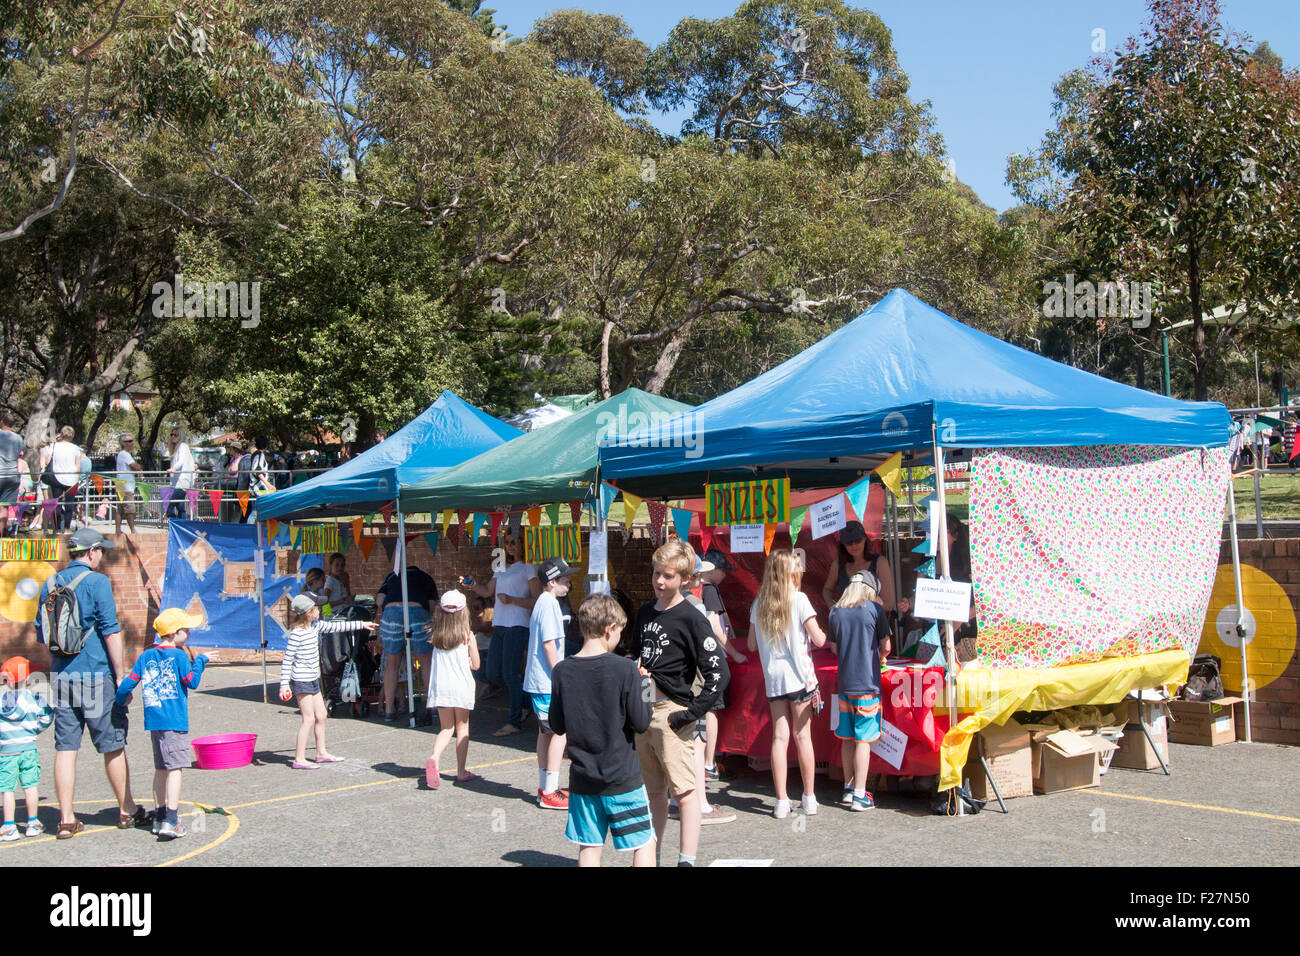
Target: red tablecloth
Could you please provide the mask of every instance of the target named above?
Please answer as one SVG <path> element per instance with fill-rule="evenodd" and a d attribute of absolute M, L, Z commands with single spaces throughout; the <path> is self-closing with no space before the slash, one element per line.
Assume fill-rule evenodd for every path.
<path fill-rule="evenodd" d="M 887 670 L 882 673 L 882 717 L 908 736 L 908 744 L 901 766 L 895 769 L 873 753 L 870 771 L 892 775 L 923 776 L 939 774 L 939 747 L 948 728 L 947 713 L 933 711 L 934 697 L 942 692 L 943 668 Z M 752 653 L 744 664 L 731 663 L 730 705 L 719 714 L 718 752 L 770 758 L 771 720 L 758 653 Z M 827 649 L 813 652 L 818 682 L 827 707 L 811 719 L 815 759 L 840 765 L 840 740 L 832 733 L 830 701 L 836 687 L 837 659 Z M 793 741 L 789 753 L 794 758 Z"/>

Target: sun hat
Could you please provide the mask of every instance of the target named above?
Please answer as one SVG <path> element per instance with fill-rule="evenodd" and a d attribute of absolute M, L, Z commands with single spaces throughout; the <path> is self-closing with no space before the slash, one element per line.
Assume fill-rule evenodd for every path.
<path fill-rule="evenodd" d="M 205 622 L 201 615 L 191 615 L 178 608 L 168 608 L 159 613 L 154 622 L 154 629 L 160 637 L 166 637 L 181 629 L 188 629 L 200 626 Z"/>
<path fill-rule="evenodd" d="M 466 597 L 460 590 L 452 589 L 443 593 L 439 602 L 443 611 L 450 613 L 466 608 Z"/>
<path fill-rule="evenodd" d="M 859 521 L 849 521 L 844 528 L 840 533 L 839 538 L 839 544 L 846 544 L 867 539 L 867 535 L 862 525 Z"/>

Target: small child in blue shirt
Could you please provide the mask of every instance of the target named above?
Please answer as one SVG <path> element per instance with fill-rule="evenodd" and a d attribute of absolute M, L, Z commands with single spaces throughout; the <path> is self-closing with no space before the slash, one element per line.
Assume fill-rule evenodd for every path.
<path fill-rule="evenodd" d="M 3 826 L 0 830 L 0 840 L 11 842 L 19 839 L 19 831 L 15 822 L 16 808 L 16 787 L 23 787 L 27 814 L 26 836 L 38 836 L 44 831 L 37 815 L 40 766 L 36 746 L 36 735 L 52 724 L 52 710 L 44 699 L 27 688 L 30 672 L 30 662 L 24 657 L 11 657 L 0 668 L 0 675 L 6 688 L 0 696 L 0 789 L 3 793 Z"/>
<path fill-rule="evenodd" d="M 159 642 L 138 657 L 130 673 L 117 687 L 116 702 L 124 707 L 137 684 L 142 688 L 145 727 L 151 734 L 155 764 L 154 793 L 156 805 L 152 832 L 164 841 L 182 837 L 187 834 L 178 817 L 182 769 L 191 766 L 187 694 L 197 687 L 209 658 L 204 655 L 195 656 L 184 647 L 189 629 L 202 624 L 203 618 L 189 615 L 177 607 L 161 611 L 154 622 Z"/>

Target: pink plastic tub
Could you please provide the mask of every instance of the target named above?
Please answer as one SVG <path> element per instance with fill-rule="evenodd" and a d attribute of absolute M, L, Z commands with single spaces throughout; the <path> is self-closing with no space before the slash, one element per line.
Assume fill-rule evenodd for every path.
<path fill-rule="evenodd" d="M 234 734 L 213 735 L 194 739 L 191 743 L 195 754 L 198 768 L 215 770 L 236 768 L 246 766 L 251 763 L 257 738 L 257 734 L 238 733 Z"/>

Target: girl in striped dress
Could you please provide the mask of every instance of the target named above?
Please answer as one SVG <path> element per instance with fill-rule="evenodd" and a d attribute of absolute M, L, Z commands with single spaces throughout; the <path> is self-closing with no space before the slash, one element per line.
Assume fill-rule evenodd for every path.
<path fill-rule="evenodd" d="M 290 622 L 294 626 L 287 634 L 287 644 L 280 675 L 280 699 L 286 702 L 294 696 L 301 711 L 302 722 L 297 735 L 295 756 L 291 765 L 293 769 L 316 769 L 320 763 L 340 762 L 343 758 L 328 754 L 325 742 L 325 725 L 327 714 L 320 683 L 319 634 L 363 630 L 375 631 L 379 625 L 373 622 L 335 621 L 320 621 L 320 611 L 313 599 L 304 593 L 294 597 L 290 606 Z M 306 743 L 315 731 L 316 763 L 308 762 L 305 757 Z"/>

